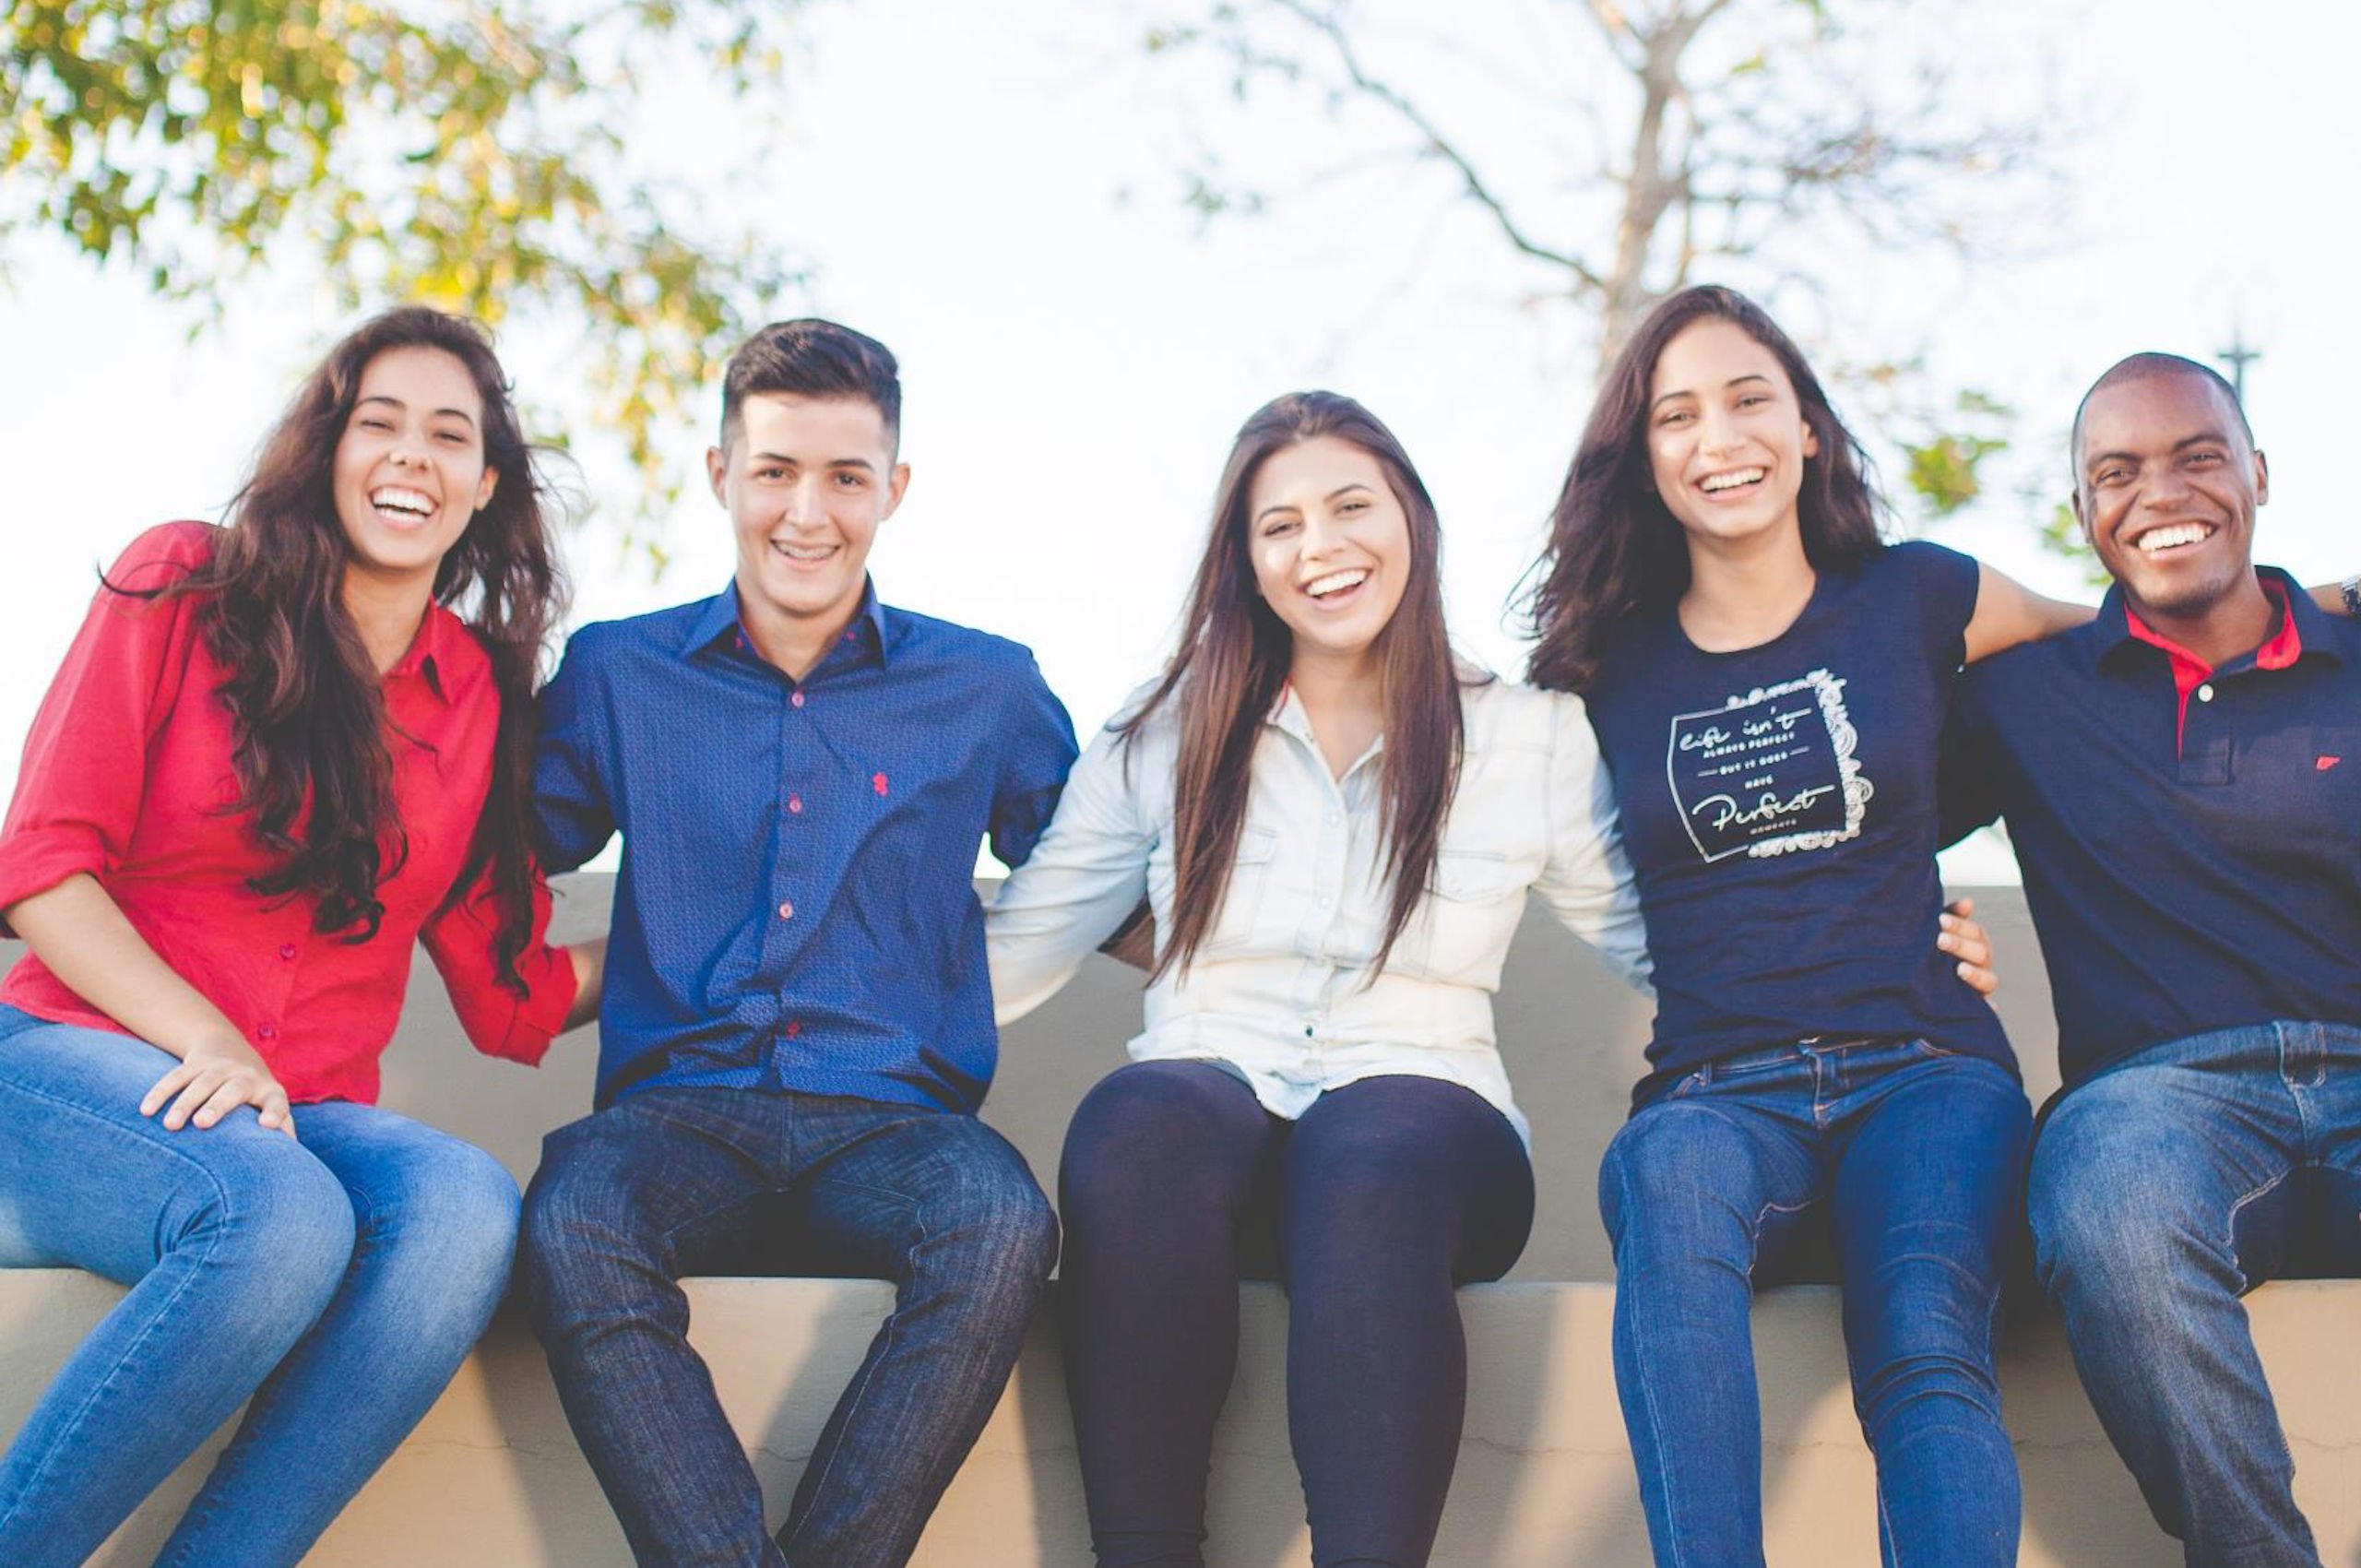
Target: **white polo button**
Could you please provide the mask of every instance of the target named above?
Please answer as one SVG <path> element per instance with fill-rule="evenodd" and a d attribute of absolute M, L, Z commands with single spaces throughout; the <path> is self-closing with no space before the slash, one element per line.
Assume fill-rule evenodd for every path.
<path fill-rule="evenodd" d="M 2196 694 L 2200 701 L 2209 703 L 2214 699 L 2214 687 L 2208 683 L 2200 686 Z"/>

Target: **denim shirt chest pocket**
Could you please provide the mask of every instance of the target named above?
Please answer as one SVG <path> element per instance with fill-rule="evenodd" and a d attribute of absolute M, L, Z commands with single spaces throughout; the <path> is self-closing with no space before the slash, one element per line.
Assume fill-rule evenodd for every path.
<path fill-rule="evenodd" d="M 1240 952 L 1254 945 L 1264 908 L 1270 899 L 1278 871 L 1280 836 L 1272 828 L 1241 824 L 1230 875 L 1219 913 L 1208 932 L 1203 948 L 1208 955 Z"/>
<path fill-rule="evenodd" d="M 1504 849 L 1446 847 L 1439 853 L 1426 899 L 1411 928 L 1421 939 L 1401 952 L 1438 979 L 1465 980 L 1489 965 L 1496 968 L 1522 915 L 1531 877 Z"/>

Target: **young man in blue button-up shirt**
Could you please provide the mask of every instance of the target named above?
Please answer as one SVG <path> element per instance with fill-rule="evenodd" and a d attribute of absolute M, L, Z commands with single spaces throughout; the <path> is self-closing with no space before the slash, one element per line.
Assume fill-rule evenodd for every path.
<path fill-rule="evenodd" d="M 980 837 L 1010 865 L 1023 861 L 1048 822 L 1076 748 L 1068 718 L 1021 646 L 879 604 L 864 569 L 870 545 L 905 492 L 896 364 L 882 344 L 836 325 L 806 319 L 764 328 L 731 359 L 709 480 L 737 535 L 735 580 L 715 598 L 576 633 L 546 695 L 536 778 L 548 869 L 578 867 L 620 830 L 623 843 L 605 968 L 597 1111 L 552 1135 L 526 1203 L 523 1261 L 530 1304 L 570 1420 L 641 1562 L 875 1568 L 902 1563 L 997 1399 L 1057 1249 L 1053 1216 L 1020 1155 L 974 1115 L 994 1070 L 996 1039 L 972 869 Z M 898 1300 L 824 1431 L 777 1541 L 766 1532 L 759 1486 L 686 1334 L 682 1274 L 722 1271 L 868 1275 L 895 1282 Z"/>
<path fill-rule="evenodd" d="M 2323 614 L 2286 575 L 2251 564 L 2252 527 L 2269 479 L 2231 387 L 2208 368 L 2168 355 L 2135 355 L 2095 385 L 2077 420 L 2075 512 L 2116 585 L 2090 626 L 1980 662 L 1963 676 L 1947 740 L 1944 806 L 1952 833 L 2006 813 L 2054 989 L 2065 1088 L 2035 1146 L 2029 1198 L 2043 1285 L 2058 1301 L 2092 1403 L 2165 1528 L 2183 1540 L 2190 1564 L 2318 1565 L 2317 1547 L 2292 1494 L 2292 1463 L 2237 1297 L 2272 1275 L 2357 1272 L 2361 1243 L 2361 624 Z"/>

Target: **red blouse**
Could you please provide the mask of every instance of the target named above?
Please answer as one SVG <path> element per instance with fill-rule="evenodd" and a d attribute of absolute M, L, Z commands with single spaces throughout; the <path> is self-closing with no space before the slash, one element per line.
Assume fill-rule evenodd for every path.
<path fill-rule="evenodd" d="M 473 1045 L 489 1054 L 538 1063 L 572 1004 L 576 987 L 568 954 L 545 943 L 549 893 L 537 884 L 532 942 L 518 963 L 528 992 L 522 1000 L 499 984 L 491 944 L 497 923 L 488 877 L 437 916 L 462 869 L 490 786 L 500 700 L 488 658 L 459 619 L 432 606 L 411 647 L 383 681 L 394 759 L 393 794 L 409 856 L 376 889 L 386 909 L 377 935 L 361 944 L 313 930 L 314 900 L 258 896 L 247 884 L 271 865 L 252 834 L 250 814 L 223 811 L 237 796 L 231 718 L 218 693 L 226 674 L 201 634 L 194 598 L 145 601 L 101 588 L 33 723 L 15 797 L 0 830 L 0 911 L 78 873 L 93 874 L 159 956 L 235 1023 L 297 1103 L 332 1099 L 374 1102 L 379 1087 L 377 1062 L 398 1019 L 415 939 L 424 941 Z M 218 534 L 210 525 L 181 521 L 150 529 L 128 548 L 109 576 L 125 588 L 159 587 L 209 558 Z M 0 1002 L 51 1021 L 122 1031 L 122 1027 L 65 987 L 37 956 L 27 955 L 0 983 Z"/>

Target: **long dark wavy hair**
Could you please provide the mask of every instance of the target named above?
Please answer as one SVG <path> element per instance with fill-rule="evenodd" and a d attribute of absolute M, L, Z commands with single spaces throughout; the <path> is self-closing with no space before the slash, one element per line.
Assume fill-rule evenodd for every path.
<path fill-rule="evenodd" d="M 393 764 L 380 677 L 343 600 L 350 548 L 334 500 L 333 464 L 368 363 L 387 350 L 423 346 L 448 353 L 465 366 L 481 399 L 485 464 L 500 476 L 492 497 L 440 562 L 432 595 L 464 619 L 489 657 L 501 704 L 491 786 L 464 870 L 444 902 L 462 897 L 488 865 L 499 911 L 493 951 L 503 982 L 522 995 L 518 960 L 529 940 L 534 868 L 528 845 L 536 683 L 546 642 L 566 602 L 545 511 L 554 511 L 487 331 L 474 321 L 419 305 L 386 311 L 345 337 L 308 377 L 263 443 L 208 564 L 146 597 L 199 595 L 202 635 L 229 674 L 219 694 L 231 717 L 239 798 L 228 810 L 252 814 L 256 839 L 277 863 L 250 883 L 263 896 L 313 898 L 314 929 L 359 943 L 375 936 L 386 910 L 377 888 L 406 859 L 407 842 L 392 795 Z"/>
<path fill-rule="evenodd" d="M 1528 625 L 1536 641 L 1528 677 L 1543 688 L 1582 692 L 1596 679 L 1608 639 L 1631 616 L 1670 610 L 1690 584 L 1687 536 L 1655 488 L 1648 446 L 1652 384 L 1666 345 L 1694 322 L 1716 318 L 1735 325 L 1775 356 L 1792 385 L 1820 450 L 1806 463 L 1797 508 L 1804 550 L 1816 570 L 1837 569 L 1881 549 L 1880 524 L 1884 505 L 1870 481 L 1869 461 L 1795 343 L 1759 305 L 1733 290 L 1703 285 L 1683 290 L 1661 302 L 1638 327 L 1606 375 L 1551 516 L 1549 540 L 1533 570 L 1535 585 L 1527 597 Z"/>
<path fill-rule="evenodd" d="M 1191 592 L 1179 645 L 1154 693 L 1117 728 L 1133 731 L 1169 701 L 1178 713 L 1173 848 L 1176 883 L 1171 925 L 1155 974 L 1187 967 L 1224 903 L 1249 802 L 1252 750 L 1292 668 L 1292 635 L 1258 592 L 1250 550 L 1250 492 L 1263 464 L 1280 450 L 1323 436 L 1345 441 L 1374 457 L 1407 518 L 1409 569 L 1401 601 L 1373 646 L 1384 688 L 1380 833 L 1387 846 L 1381 870 L 1391 878 L 1390 908 L 1372 972 L 1382 968 L 1432 877 L 1443 827 L 1458 778 L 1463 733 L 1458 679 L 1445 629 L 1440 585 L 1441 535 L 1433 502 L 1397 439 L 1375 416 L 1350 398 L 1323 390 L 1281 396 L 1254 413 L 1239 432 L 1218 486 L 1207 544 Z"/>

